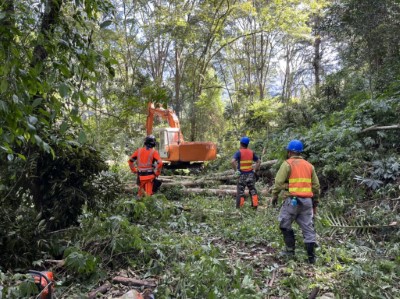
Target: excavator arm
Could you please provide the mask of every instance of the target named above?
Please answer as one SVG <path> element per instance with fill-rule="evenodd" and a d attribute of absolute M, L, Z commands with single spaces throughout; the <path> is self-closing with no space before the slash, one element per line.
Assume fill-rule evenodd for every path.
<path fill-rule="evenodd" d="M 172 109 L 165 109 L 161 107 L 155 107 L 153 103 L 149 102 L 148 107 L 148 113 L 146 123 L 146 131 L 147 135 L 151 135 L 153 130 L 154 115 L 158 116 L 168 121 L 169 127 L 173 128 L 177 128 L 180 129 L 179 119 L 178 118 Z M 181 133 L 179 129 L 180 134 L 179 135 L 179 141 L 184 142 L 182 133 Z"/>

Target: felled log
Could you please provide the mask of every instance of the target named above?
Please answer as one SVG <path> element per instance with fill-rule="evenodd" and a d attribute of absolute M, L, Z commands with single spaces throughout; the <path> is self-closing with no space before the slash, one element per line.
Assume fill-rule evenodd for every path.
<path fill-rule="evenodd" d="M 96 298 L 98 293 L 104 294 L 112 287 L 111 283 L 107 282 L 106 283 L 92 291 L 88 294 L 88 299 L 92 299 Z"/>
<path fill-rule="evenodd" d="M 174 186 L 178 185 L 186 187 L 199 186 L 199 183 L 197 183 L 194 181 L 182 181 L 176 180 L 174 181 L 166 181 L 168 182 L 161 181 L 164 183 L 161 185 L 166 186 Z"/>
<path fill-rule="evenodd" d="M 161 180 L 162 180 L 166 179 L 164 180 L 174 180 L 178 179 L 187 180 L 194 180 L 194 177 L 190 176 L 176 175 L 168 176 L 162 175 L 157 178 Z"/>
<path fill-rule="evenodd" d="M 113 283 L 120 283 L 127 286 L 146 287 L 154 288 L 156 286 L 155 282 L 151 281 L 139 280 L 139 279 L 123 277 L 121 276 L 117 276 L 112 279 Z"/>
<path fill-rule="evenodd" d="M 272 168 L 270 167 L 274 165 L 279 161 L 276 159 L 272 160 L 270 160 L 268 161 L 262 162 L 260 166 L 260 170 L 266 170 Z"/>
<path fill-rule="evenodd" d="M 233 189 L 221 189 L 193 188 L 185 188 L 187 189 L 182 189 L 183 194 L 203 194 L 208 195 L 225 196 L 229 195 L 230 196 L 236 196 L 237 192 Z M 269 194 L 268 190 L 264 189 L 260 190 L 257 190 L 259 194 L 265 196 L 269 195 Z M 249 194 L 248 190 L 246 188 L 245 193 L 247 197 Z"/>
<path fill-rule="evenodd" d="M 237 178 L 234 173 L 235 172 L 231 169 L 226 171 L 207 175 L 207 176 L 195 181 L 195 182 L 199 182 L 213 180 L 229 181 L 233 181 L 237 180 Z M 258 172 L 260 176 L 262 176 L 268 173 L 273 165 L 274 165 L 279 161 L 275 159 L 276 160 L 272 160 L 266 161 L 261 163 L 259 172 Z"/>
<path fill-rule="evenodd" d="M 220 185 L 219 184 L 218 189 L 226 189 L 235 190 L 237 189 L 237 185 Z"/>

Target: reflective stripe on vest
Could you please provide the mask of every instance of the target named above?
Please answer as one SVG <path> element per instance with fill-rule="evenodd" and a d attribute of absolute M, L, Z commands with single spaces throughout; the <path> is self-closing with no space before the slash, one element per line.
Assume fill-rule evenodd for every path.
<path fill-rule="evenodd" d="M 151 149 L 150 151 L 145 148 L 140 148 L 138 152 L 137 161 L 138 170 L 141 171 L 153 171 L 153 167 L 152 162 L 153 161 L 154 149 Z M 148 155 L 147 157 L 147 161 L 146 159 L 146 155 Z M 142 157 L 144 161 L 142 161 Z"/>
<path fill-rule="evenodd" d="M 254 154 L 252 150 L 248 149 L 240 149 L 240 162 L 239 160 L 240 166 L 240 171 L 247 172 L 248 172 L 252 171 L 252 167 Z"/>
<path fill-rule="evenodd" d="M 289 179 L 289 191 L 290 195 L 302 197 L 313 197 L 312 186 L 312 174 L 313 168 L 311 164 L 305 160 L 301 159 L 289 159 L 286 160 L 289 164 L 291 168 L 291 173 Z"/>

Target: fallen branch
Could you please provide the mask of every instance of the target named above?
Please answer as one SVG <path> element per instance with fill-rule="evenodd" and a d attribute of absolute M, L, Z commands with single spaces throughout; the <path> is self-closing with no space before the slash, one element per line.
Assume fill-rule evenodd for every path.
<path fill-rule="evenodd" d="M 385 126 L 381 126 L 375 125 L 362 130 L 361 133 L 367 132 L 370 131 L 385 130 L 400 129 L 400 124 L 394 124 L 396 125 Z"/>
<path fill-rule="evenodd" d="M 63 267 L 65 265 L 65 261 L 63 260 L 59 260 L 48 259 L 44 260 L 44 262 L 55 265 L 55 267 Z"/>
<path fill-rule="evenodd" d="M 156 283 L 151 281 L 139 280 L 134 278 L 130 278 L 119 276 L 112 278 L 113 283 L 119 283 L 128 286 L 144 287 L 148 287 L 152 288 L 156 287 Z"/>
<path fill-rule="evenodd" d="M 272 275 L 271 279 L 268 284 L 269 287 L 272 287 L 275 279 L 276 277 L 276 270 L 274 270 L 272 271 Z"/>
<path fill-rule="evenodd" d="M 88 299 L 92 299 L 96 298 L 98 293 L 104 294 L 112 287 L 111 283 L 107 282 L 106 283 L 92 291 L 88 294 Z"/>

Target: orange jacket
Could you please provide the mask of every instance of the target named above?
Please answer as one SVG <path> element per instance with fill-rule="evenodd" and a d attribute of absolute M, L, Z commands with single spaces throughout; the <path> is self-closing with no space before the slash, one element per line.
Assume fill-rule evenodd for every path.
<path fill-rule="evenodd" d="M 158 151 L 152 148 L 142 147 L 137 150 L 133 153 L 128 161 L 128 163 L 130 167 L 132 172 L 137 173 L 135 172 L 144 173 L 150 173 L 154 171 L 153 166 L 154 161 L 157 161 L 157 167 L 156 172 L 160 172 L 162 167 L 163 163 L 159 155 Z M 134 163 L 136 160 L 137 167 L 138 168 L 136 168 Z"/>
<path fill-rule="evenodd" d="M 239 160 L 240 165 L 239 169 L 243 172 L 249 172 L 253 170 L 252 167 L 254 154 L 252 150 L 248 149 L 240 149 L 240 162 Z"/>
<path fill-rule="evenodd" d="M 310 163 L 305 160 L 301 159 L 290 159 L 286 160 L 289 164 L 291 168 L 289 179 L 289 191 L 290 195 L 302 197 L 313 197 L 312 186 L 312 177 L 313 167 Z"/>

